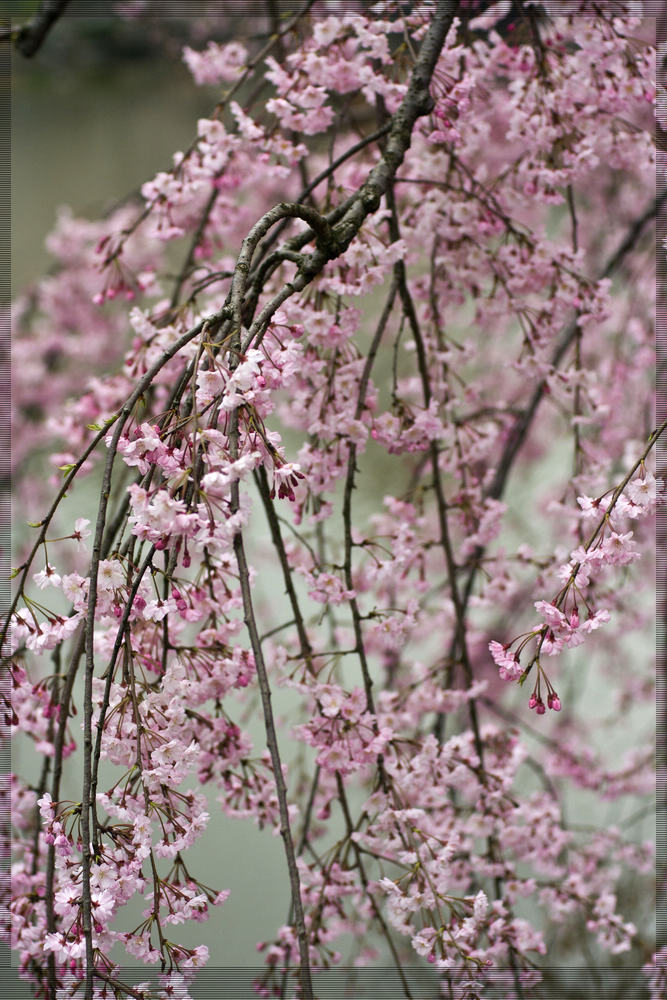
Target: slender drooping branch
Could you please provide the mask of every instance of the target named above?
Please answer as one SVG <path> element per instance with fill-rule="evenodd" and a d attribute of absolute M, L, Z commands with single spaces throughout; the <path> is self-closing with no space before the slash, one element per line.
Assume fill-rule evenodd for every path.
<path fill-rule="evenodd" d="M 546 378 L 538 383 L 526 408 L 517 418 L 512 428 L 497 467 L 495 476 L 486 493 L 487 498 L 498 499 L 503 493 L 510 470 L 520 450 L 533 423 L 539 405 L 545 395 L 547 386 Z M 610 277 L 617 269 L 636 244 L 647 223 L 656 218 L 661 207 L 667 199 L 667 189 L 664 189 L 631 225 L 619 246 L 609 259 L 600 273 L 597 280 Z M 577 336 L 579 328 L 575 320 L 567 326 L 559 338 L 550 361 L 551 368 L 555 370 Z"/>
<path fill-rule="evenodd" d="M 355 484 L 357 446 L 352 440 L 348 446 L 348 456 L 346 480 L 344 489 L 342 514 L 344 531 L 344 565 L 345 585 L 348 590 L 353 590 L 352 559 L 352 495 Z M 392 283 L 371 344 L 361 376 L 355 412 L 355 420 L 360 420 L 365 404 L 366 393 L 372 367 L 383 335 L 390 317 L 397 291 L 397 283 L 395 278 Z M 355 637 L 356 651 L 360 661 L 366 699 L 367 710 L 374 715 L 375 711 L 372 689 L 373 682 L 369 670 L 364 646 L 360 613 L 356 597 L 352 597 L 349 602 Z M 384 779 L 382 759 L 380 755 L 378 762 L 380 772 Z"/>
<path fill-rule="evenodd" d="M 300 881 L 290 823 L 286 788 L 271 701 L 272 694 L 251 594 L 248 562 L 246 557 L 242 533 L 239 529 L 234 536 L 233 545 L 236 558 L 243 603 L 244 619 L 254 658 L 264 719 L 265 732 L 276 788 L 280 820 L 280 832 L 283 842 L 289 876 L 300 958 L 299 976 L 305 1000 L 314 1000 L 309 957 L 309 945 L 300 887 Z M 238 408 L 231 415 L 229 435 L 231 457 L 234 462 L 238 458 L 239 436 Z M 238 515 L 240 508 L 239 484 L 237 479 L 231 486 L 231 515 Z M 237 363 L 232 355 L 232 366 Z"/>
<path fill-rule="evenodd" d="M 280 528 L 280 524 L 271 499 L 268 481 L 265 469 L 260 467 L 256 475 L 256 482 L 265 511 L 273 544 L 279 557 L 286 591 L 291 604 L 300 644 L 300 655 L 313 670 L 312 659 L 313 650 L 307 632 L 298 600 L 287 555 Z"/>
<path fill-rule="evenodd" d="M 340 166 L 367 146 L 386 135 L 391 127 L 391 122 L 385 122 L 382 126 L 347 149 L 336 158 L 300 191 L 296 201 L 300 203 L 304 201 L 315 189 L 322 182 L 332 176 Z M 263 268 L 266 263 L 266 255 L 270 249 L 280 237 L 288 223 L 286 219 L 264 240 L 260 248 L 260 257 Z M 262 283 L 261 278 L 258 282 L 260 288 Z M 330 223 L 332 217 L 328 216 Z"/>
<path fill-rule="evenodd" d="M 540 404 L 546 393 L 547 381 L 543 378 L 536 387 L 527 406 L 517 414 L 498 463 L 494 478 L 485 493 L 485 497 L 497 500 L 503 495 L 510 472 L 534 421 Z M 622 263 L 626 256 L 635 246 L 648 222 L 656 218 L 667 197 L 667 189 L 664 189 L 632 223 L 617 248 L 607 261 L 599 275 L 599 279 L 611 276 Z M 486 547 L 478 545 L 471 556 L 471 565 L 462 595 L 462 614 L 466 612 Z M 555 370 L 576 337 L 579 328 L 575 320 L 565 327 L 559 338 L 551 358 L 550 365 Z M 441 736 L 444 730 L 444 715 L 438 712 L 434 732 Z M 454 654 L 455 639 L 451 645 L 449 653 L 450 659 Z"/>
<path fill-rule="evenodd" d="M 85 999 L 92 1000 L 94 967 L 93 961 L 92 910 L 90 871 L 93 858 L 92 853 L 90 821 L 92 779 L 92 730 L 95 618 L 98 574 L 114 463 L 119 440 L 125 425 L 135 406 L 161 369 L 193 339 L 222 324 L 229 316 L 229 310 L 224 308 L 213 316 L 195 325 L 165 350 L 139 381 L 119 413 L 109 445 L 109 452 L 104 471 L 91 560 L 85 635 L 86 664 L 85 668 L 84 695 L 83 745 L 84 749 L 81 813 L 82 863 L 82 920 L 86 951 L 86 976 Z"/>

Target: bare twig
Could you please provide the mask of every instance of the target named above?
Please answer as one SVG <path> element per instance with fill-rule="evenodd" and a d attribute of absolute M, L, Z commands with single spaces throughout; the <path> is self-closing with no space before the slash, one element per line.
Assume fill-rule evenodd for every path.
<path fill-rule="evenodd" d="M 348 446 L 348 457 L 347 472 L 344 490 L 342 515 L 344 531 L 344 563 L 345 585 L 348 590 L 353 590 L 352 561 L 352 517 L 351 506 L 355 480 L 357 448 L 355 443 L 351 441 Z M 355 416 L 356 421 L 360 419 L 365 403 L 365 398 L 371 370 L 383 335 L 390 317 L 397 291 L 397 283 L 394 277 L 368 353 L 360 381 Z M 365 652 L 361 624 L 361 617 L 355 596 L 349 600 L 356 643 L 355 649 L 359 657 L 365 692 L 367 709 L 371 714 L 375 712 L 372 690 L 373 683 L 369 670 Z M 382 758 L 378 757 L 378 765 L 383 775 Z"/>
<path fill-rule="evenodd" d="M 261 644 L 251 595 L 248 564 L 245 553 L 242 532 L 238 531 L 234 537 L 234 549 L 237 562 L 244 609 L 244 620 L 250 640 L 256 667 L 262 705 L 267 745 L 269 750 L 279 806 L 280 832 L 284 846 L 291 888 L 300 958 L 300 980 L 305 1000 L 314 1000 L 310 968 L 308 937 L 300 891 L 300 882 L 293 839 L 291 833 L 286 789 L 271 702 L 271 690 Z M 230 434 L 230 448 L 232 460 L 238 456 L 238 409 L 232 415 Z M 231 486 L 231 513 L 237 513 L 240 507 L 239 484 L 237 479 Z"/>
<path fill-rule="evenodd" d="M 280 524 L 272 502 L 266 473 L 264 468 L 260 467 L 255 478 L 267 518 L 273 544 L 278 554 L 287 593 L 291 604 L 300 644 L 300 656 L 304 658 L 310 669 L 313 670 L 312 657 L 313 652 L 303 619 L 280 529 Z"/>

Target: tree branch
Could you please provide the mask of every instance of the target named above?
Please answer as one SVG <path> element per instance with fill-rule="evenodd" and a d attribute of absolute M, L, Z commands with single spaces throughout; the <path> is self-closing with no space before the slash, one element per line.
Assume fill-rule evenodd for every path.
<path fill-rule="evenodd" d="M 33 57 L 41 47 L 54 24 L 61 18 L 70 0 L 42 0 L 39 9 L 33 18 L 19 29 L 15 42 L 15 47 L 24 57 L 29 58 Z"/>
<path fill-rule="evenodd" d="M 503 492 L 511 468 L 532 424 L 539 405 L 545 394 L 547 382 L 544 378 L 538 384 L 527 407 L 517 418 L 511 431 L 497 467 L 496 474 L 485 496 L 494 499 L 499 499 Z M 624 238 L 599 275 L 598 281 L 609 277 L 616 271 L 629 251 L 633 249 L 647 222 L 657 217 L 658 212 L 667 199 L 667 189 L 659 194 L 642 214 L 633 222 Z M 579 328 L 575 319 L 563 332 L 551 358 L 551 367 L 555 369 L 575 339 Z"/>
<path fill-rule="evenodd" d="M 244 547 L 242 532 L 238 530 L 234 536 L 234 550 L 238 566 L 244 613 L 244 620 L 250 640 L 256 667 L 262 705 L 267 745 L 269 750 L 279 806 L 280 830 L 286 856 L 300 957 L 300 980 L 305 1000 L 314 1000 L 310 969 L 308 936 L 300 890 L 300 882 L 293 839 L 291 833 L 286 789 L 271 701 L 272 697 L 251 595 L 248 565 Z M 230 434 L 230 449 L 234 461 L 238 454 L 238 409 L 232 415 Z M 237 479 L 231 486 L 231 508 L 233 514 L 238 513 L 240 505 L 239 484 Z"/>

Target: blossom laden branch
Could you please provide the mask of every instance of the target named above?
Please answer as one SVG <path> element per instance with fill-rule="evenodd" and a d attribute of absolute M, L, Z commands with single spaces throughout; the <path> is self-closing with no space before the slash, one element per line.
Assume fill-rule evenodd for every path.
<path fill-rule="evenodd" d="M 228 897 L 197 878 L 189 859 L 215 796 L 226 819 L 248 821 L 281 835 L 291 899 L 287 919 L 261 948 L 267 966 L 257 991 L 286 996 L 290 977 L 311 997 L 321 968 L 374 961 L 376 937 L 387 942 L 405 995 L 409 995 L 402 938 L 446 990 L 475 992 L 499 967 L 509 967 L 517 997 L 533 996 L 548 938 L 520 914 L 521 896 L 569 931 L 578 919 L 609 952 L 647 946 L 615 901 L 619 858 L 639 881 L 651 868 L 650 852 L 608 832 L 565 823 L 564 788 L 601 796 L 644 795 L 650 777 L 644 752 L 610 767 L 589 746 L 587 713 L 568 696 L 569 725 L 529 750 L 523 718 L 506 713 L 486 644 L 557 572 L 565 524 L 579 540 L 553 602 L 537 601 L 542 622 L 516 641 L 547 656 L 577 632 L 596 631 L 591 657 L 619 711 L 652 698 L 649 679 L 617 670 L 600 625 L 596 553 L 615 547 L 629 578 L 603 601 L 623 626 L 642 627 L 643 607 L 627 595 L 653 489 L 646 444 L 629 446 L 629 426 L 643 427 L 651 367 L 649 269 L 640 263 L 646 218 L 632 221 L 632 206 L 653 177 L 641 121 L 652 96 L 642 25 L 604 14 L 531 26 L 519 4 L 516 33 L 485 4 L 404 11 L 390 1 L 372 16 L 302 17 L 259 55 L 235 39 L 183 55 L 198 85 L 229 87 L 186 154 L 142 187 L 141 226 L 125 205 L 97 229 L 64 219 L 52 240 L 63 260 L 50 285 L 38 286 L 19 319 L 18 399 L 29 413 L 37 382 L 67 451 L 51 460 L 76 484 L 94 465 L 102 438 L 108 446 L 88 577 L 86 525 L 28 475 L 24 502 L 51 509 L 22 562 L 13 619 L 10 723 L 49 760 L 36 787 L 12 780 L 16 875 L 9 904 L 24 973 L 53 997 L 68 984 L 124 995 L 114 947 L 163 970 L 159 995 L 182 991 L 208 952 L 172 941 L 171 925 L 202 920 Z M 118 374 L 89 377 L 82 397 L 68 401 L 63 369 L 77 370 L 78 329 L 87 330 L 86 353 L 132 331 Z M 62 777 L 82 759 L 76 752 L 77 674 L 85 652 L 84 783 L 81 803 L 60 802 Z M 520 458 L 560 480 L 549 495 L 529 483 L 520 507 L 506 485 Z M 627 260 L 634 285 L 593 282 L 588 277 Z M 144 918 L 131 932 L 116 930 L 127 902 L 143 898 Z M 45 433 L 21 442 L 22 456 L 63 449 Z M 552 461 L 568 437 L 577 447 L 576 477 Z M 628 463 L 626 455 L 645 454 L 622 489 L 601 492 Z M 288 734 L 273 711 L 276 691 L 290 701 Z M 518 538 L 528 523 L 539 530 L 541 557 Z M 567 362 L 572 309 L 580 322 L 575 360 Z M 184 239 L 176 274 L 163 247 Z M 247 722 L 258 714 L 265 724 L 257 751 Z M 507 672 L 516 670 L 515 644 L 499 647 Z M 540 666 L 538 674 L 554 709 L 560 701 Z M 603 241 L 620 247 L 610 261 L 599 263 Z M 538 791 L 524 779 L 524 762 L 539 776 Z M 263 532 L 252 511 L 257 496 L 266 519 Z M 637 522 L 632 539 L 619 518 Z M 528 417 L 519 445 L 511 434 Z M 580 513 L 564 501 L 574 491 Z"/>

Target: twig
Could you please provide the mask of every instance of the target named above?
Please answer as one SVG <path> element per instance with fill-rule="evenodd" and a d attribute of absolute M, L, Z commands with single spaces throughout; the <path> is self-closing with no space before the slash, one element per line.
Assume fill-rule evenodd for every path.
<path fill-rule="evenodd" d="M 353 838 L 354 828 L 342 779 L 338 770 L 336 776 L 337 790 L 347 829 L 347 834 L 356 857 L 357 866 L 364 891 L 371 904 L 374 915 L 381 928 L 390 950 L 403 990 L 406 1000 L 412 1000 L 412 995 L 397 951 L 388 926 L 369 888 L 369 881 L 363 864 L 360 847 Z"/>
<path fill-rule="evenodd" d="M 293 839 L 291 833 L 286 789 L 271 702 L 271 692 L 251 595 L 248 566 L 244 547 L 242 531 L 238 530 L 234 537 L 234 550 L 237 562 L 244 609 L 244 620 L 250 640 L 254 658 L 263 710 L 266 739 L 271 759 L 279 807 L 280 823 L 280 833 L 283 840 L 290 882 L 300 957 L 300 979 L 305 1000 L 314 1000 L 310 969 L 308 937 L 300 891 L 300 882 Z M 230 433 L 230 449 L 232 460 L 236 460 L 238 453 L 238 410 L 233 410 Z M 231 486 L 231 508 L 233 515 L 240 509 L 239 484 L 237 479 Z"/>
<path fill-rule="evenodd" d="M 186 257 L 177 278 L 170 300 L 170 309 L 175 308 L 178 303 L 183 286 L 188 277 L 188 273 L 194 259 L 195 252 L 202 238 L 205 229 L 216 201 L 219 195 L 219 189 L 215 186 L 211 192 L 201 215 L 199 223 L 190 243 Z"/>
<path fill-rule="evenodd" d="M 54 761 L 51 786 L 51 799 L 56 804 L 60 797 L 60 786 L 62 775 L 63 753 L 65 734 L 68 718 L 68 708 L 79 663 L 84 651 L 84 629 L 83 624 L 79 629 L 63 687 L 60 693 L 58 725 L 54 742 Z M 55 874 L 55 846 L 49 843 L 47 850 L 45 897 L 47 926 L 47 931 L 53 933 L 56 929 L 54 902 Z M 56 997 L 56 970 L 54 953 L 50 951 L 47 961 L 47 976 L 51 997 Z"/>
<path fill-rule="evenodd" d="M 353 590 L 352 563 L 352 520 L 351 505 L 355 479 L 357 448 L 354 442 L 350 441 L 348 445 L 348 458 L 346 479 L 344 489 L 342 516 L 344 529 L 344 565 L 345 585 L 348 590 Z M 397 291 L 397 281 L 394 277 L 368 353 L 360 381 L 355 416 L 356 421 L 360 419 L 365 403 L 365 398 L 371 370 L 383 335 L 390 317 Z M 361 624 L 361 617 L 355 596 L 348 601 L 352 617 L 356 644 L 355 649 L 359 658 L 364 685 L 367 709 L 374 717 L 375 711 L 372 690 L 373 682 L 369 670 L 365 652 Z M 386 783 L 382 755 L 378 755 L 378 767 L 383 787 Z M 378 720 L 374 718 L 373 726 L 376 730 Z"/>
<path fill-rule="evenodd" d="M 306 630 L 293 581 L 285 547 L 280 530 L 280 524 L 271 499 L 267 477 L 264 467 L 260 467 L 255 478 L 267 518 L 273 544 L 278 554 L 286 589 L 292 608 L 300 645 L 300 656 L 306 660 L 310 670 L 314 672 L 312 660 L 313 650 Z"/>
<path fill-rule="evenodd" d="M 536 388 L 527 407 L 516 420 L 510 432 L 509 437 L 498 464 L 496 474 L 486 493 L 487 498 L 499 499 L 503 492 L 511 468 L 532 424 L 539 405 L 545 394 L 547 384 L 546 379 L 542 379 Z M 617 249 L 609 259 L 599 276 L 598 280 L 610 277 L 620 265 L 627 254 L 634 247 L 646 224 L 656 217 L 661 207 L 667 200 L 667 189 L 664 190 L 633 223 Z M 575 320 L 568 325 L 562 334 L 551 358 L 550 366 L 555 370 L 576 337 L 579 328 Z"/>

